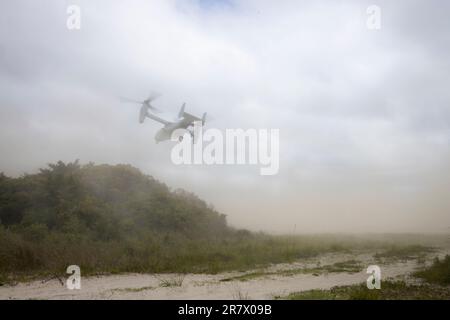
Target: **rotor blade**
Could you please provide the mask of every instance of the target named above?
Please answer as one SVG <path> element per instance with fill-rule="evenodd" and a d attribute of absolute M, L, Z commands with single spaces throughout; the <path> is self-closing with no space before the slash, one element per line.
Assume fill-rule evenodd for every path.
<path fill-rule="evenodd" d="M 156 108 L 153 106 L 148 102 L 146 104 L 148 108 L 157 113 L 161 113 L 162 111 L 160 109 Z"/>
<path fill-rule="evenodd" d="M 121 102 L 130 103 L 135 103 L 142 104 L 142 101 L 139 101 L 123 97 L 119 97 L 119 100 L 120 98 Z"/>
<path fill-rule="evenodd" d="M 146 100 L 146 101 L 150 102 L 156 99 L 161 96 L 161 94 L 157 92 L 151 92 L 149 96 Z"/>

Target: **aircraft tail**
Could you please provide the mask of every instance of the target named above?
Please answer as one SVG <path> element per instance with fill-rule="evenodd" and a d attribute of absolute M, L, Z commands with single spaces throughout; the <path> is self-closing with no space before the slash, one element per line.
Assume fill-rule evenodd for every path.
<path fill-rule="evenodd" d="M 203 113 L 202 120 L 202 125 L 203 127 L 206 121 L 206 119 L 207 113 L 205 113 L 207 112 Z"/>
<path fill-rule="evenodd" d="M 185 109 L 185 103 L 183 103 L 178 115 L 179 118 L 183 118 L 186 120 L 184 121 L 190 122 L 201 121 L 203 127 L 204 123 L 205 125 L 207 113 L 205 112 L 202 117 L 203 118 L 200 118 L 184 111 Z"/>
<path fill-rule="evenodd" d="M 183 104 L 179 112 L 178 116 L 179 118 L 183 117 L 184 113 L 185 105 L 187 103 L 183 103 Z"/>

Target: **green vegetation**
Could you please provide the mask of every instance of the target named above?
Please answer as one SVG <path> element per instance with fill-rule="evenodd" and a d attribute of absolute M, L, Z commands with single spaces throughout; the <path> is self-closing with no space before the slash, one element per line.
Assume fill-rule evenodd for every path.
<path fill-rule="evenodd" d="M 380 290 L 370 290 L 367 288 L 365 282 L 364 284 L 345 286 L 340 286 L 334 287 L 329 290 L 311 290 L 302 292 L 292 293 L 284 297 L 274 297 L 277 299 L 302 300 L 430 300 L 441 299 L 446 300 L 450 299 L 450 288 L 439 287 L 428 285 L 409 285 L 402 281 L 383 281 Z"/>
<path fill-rule="evenodd" d="M 343 272 L 348 273 L 355 273 L 359 272 L 363 270 L 363 268 L 359 261 L 353 260 L 347 260 L 349 261 L 338 262 L 329 265 L 319 266 L 311 268 L 301 268 L 282 270 L 275 271 L 271 272 L 262 270 L 241 275 L 232 277 L 225 278 L 220 281 L 225 282 L 236 280 L 241 281 L 246 281 L 251 280 L 256 278 L 272 276 L 291 276 L 299 274 L 312 274 L 317 275 L 327 273 L 339 273 Z"/>
<path fill-rule="evenodd" d="M 421 278 L 430 283 L 442 285 L 450 285 L 450 256 L 446 255 L 444 259 L 441 260 L 437 257 L 431 266 L 421 271 L 416 272 L 414 275 L 417 277 Z"/>
<path fill-rule="evenodd" d="M 144 286 L 146 287 L 130 288 L 123 288 L 113 289 L 112 292 L 140 292 L 149 290 L 153 290 L 156 288 L 149 286 Z"/>
<path fill-rule="evenodd" d="M 179 275 L 166 276 L 162 278 L 158 277 L 159 279 L 159 286 L 162 287 L 181 287 L 183 283 L 184 279 L 184 275 L 182 274 L 177 274 Z"/>
<path fill-rule="evenodd" d="M 242 270 L 271 263 L 287 262 L 331 251 L 340 251 L 374 245 L 374 241 L 366 244 L 326 237 L 307 236 L 301 237 L 273 236 L 230 228 L 226 223 L 226 217 L 194 195 L 183 190 L 172 191 L 164 184 L 128 165 L 100 165 L 57 162 L 37 173 L 14 178 L 0 174 L 0 277 L 0 283 L 4 283 L 13 278 L 25 281 L 29 275 L 52 276 L 65 273 L 67 265 L 78 264 L 85 275 L 90 274 L 126 272 L 218 272 L 224 270 Z"/>
<path fill-rule="evenodd" d="M 414 276 L 421 278 L 430 283 L 409 285 L 402 281 L 382 281 L 381 290 L 369 290 L 365 283 L 357 285 L 332 287 L 330 290 L 312 290 L 301 292 L 292 293 L 287 296 L 274 298 L 279 299 L 302 300 L 392 300 L 421 300 L 442 299 L 446 300 L 450 299 L 450 256 L 447 255 L 443 260 L 436 258 L 431 266 L 415 273 Z M 421 255 L 424 249 L 415 246 L 411 246 L 403 249 L 388 249 L 383 257 L 396 258 L 409 259 L 416 255 Z"/>
<path fill-rule="evenodd" d="M 224 282 L 234 281 L 236 280 L 239 281 L 246 281 L 262 277 L 267 277 L 272 275 L 276 275 L 279 274 L 275 272 L 255 271 L 257 272 L 252 272 L 241 275 L 224 278 L 219 281 Z"/>
<path fill-rule="evenodd" d="M 382 261 L 398 261 L 396 260 L 404 261 L 414 259 L 418 259 L 420 260 L 424 258 L 426 254 L 433 252 L 435 249 L 432 247 L 420 245 L 411 245 L 403 246 L 393 245 L 388 248 L 380 253 L 376 253 L 374 256 L 377 260 Z"/>
<path fill-rule="evenodd" d="M 66 267 L 73 264 L 79 265 L 84 275 L 126 272 L 177 273 L 215 273 L 228 270 L 238 270 L 243 271 L 276 263 L 289 262 L 329 252 L 348 252 L 354 250 L 377 250 L 386 245 L 386 239 L 363 239 L 353 236 L 314 235 L 306 236 L 274 236 L 230 228 L 226 222 L 226 216 L 220 213 L 193 194 L 182 190 L 171 190 L 164 184 L 128 165 L 80 165 L 77 161 L 72 163 L 57 162 L 36 173 L 13 178 L 0 174 L 0 284 L 19 280 L 23 281 L 37 277 L 46 278 L 65 274 Z"/>
<path fill-rule="evenodd" d="M 355 260 L 348 260 L 341 262 L 337 262 L 333 264 L 315 268 L 317 271 L 314 273 L 319 273 L 323 272 L 330 273 L 339 273 L 343 272 L 348 273 L 354 273 L 361 272 L 364 268 L 360 262 Z"/>

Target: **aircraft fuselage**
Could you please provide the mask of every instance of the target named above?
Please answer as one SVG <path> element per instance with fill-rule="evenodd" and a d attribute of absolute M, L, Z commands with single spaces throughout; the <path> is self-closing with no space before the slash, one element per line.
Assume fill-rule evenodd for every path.
<path fill-rule="evenodd" d="M 183 129 L 185 129 L 191 124 L 184 119 L 181 119 L 177 121 L 166 125 L 157 132 L 155 136 L 155 140 L 157 143 L 163 141 L 170 140 L 171 138 L 172 133 L 177 129 L 185 128 Z"/>

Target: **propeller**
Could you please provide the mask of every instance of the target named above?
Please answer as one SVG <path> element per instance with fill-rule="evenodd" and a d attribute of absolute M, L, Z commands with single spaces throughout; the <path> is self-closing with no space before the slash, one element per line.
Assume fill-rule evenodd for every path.
<path fill-rule="evenodd" d="M 151 105 L 151 102 L 161 96 L 161 94 L 154 92 L 152 92 L 146 100 L 140 101 L 124 97 L 120 97 L 120 99 L 122 102 L 129 103 L 134 103 L 142 105 L 142 106 L 147 112 L 148 108 L 157 113 L 159 113 L 162 111 L 158 109 Z"/>
<path fill-rule="evenodd" d="M 152 101 L 160 97 L 161 95 L 161 94 L 156 92 L 152 92 L 149 96 L 145 101 L 151 102 Z"/>
<path fill-rule="evenodd" d="M 124 97 L 119 97 L 120 101 L 126 103 L 134 103 L 141 104 L 144 102 L 140 101 L 131 99 Z"/>

